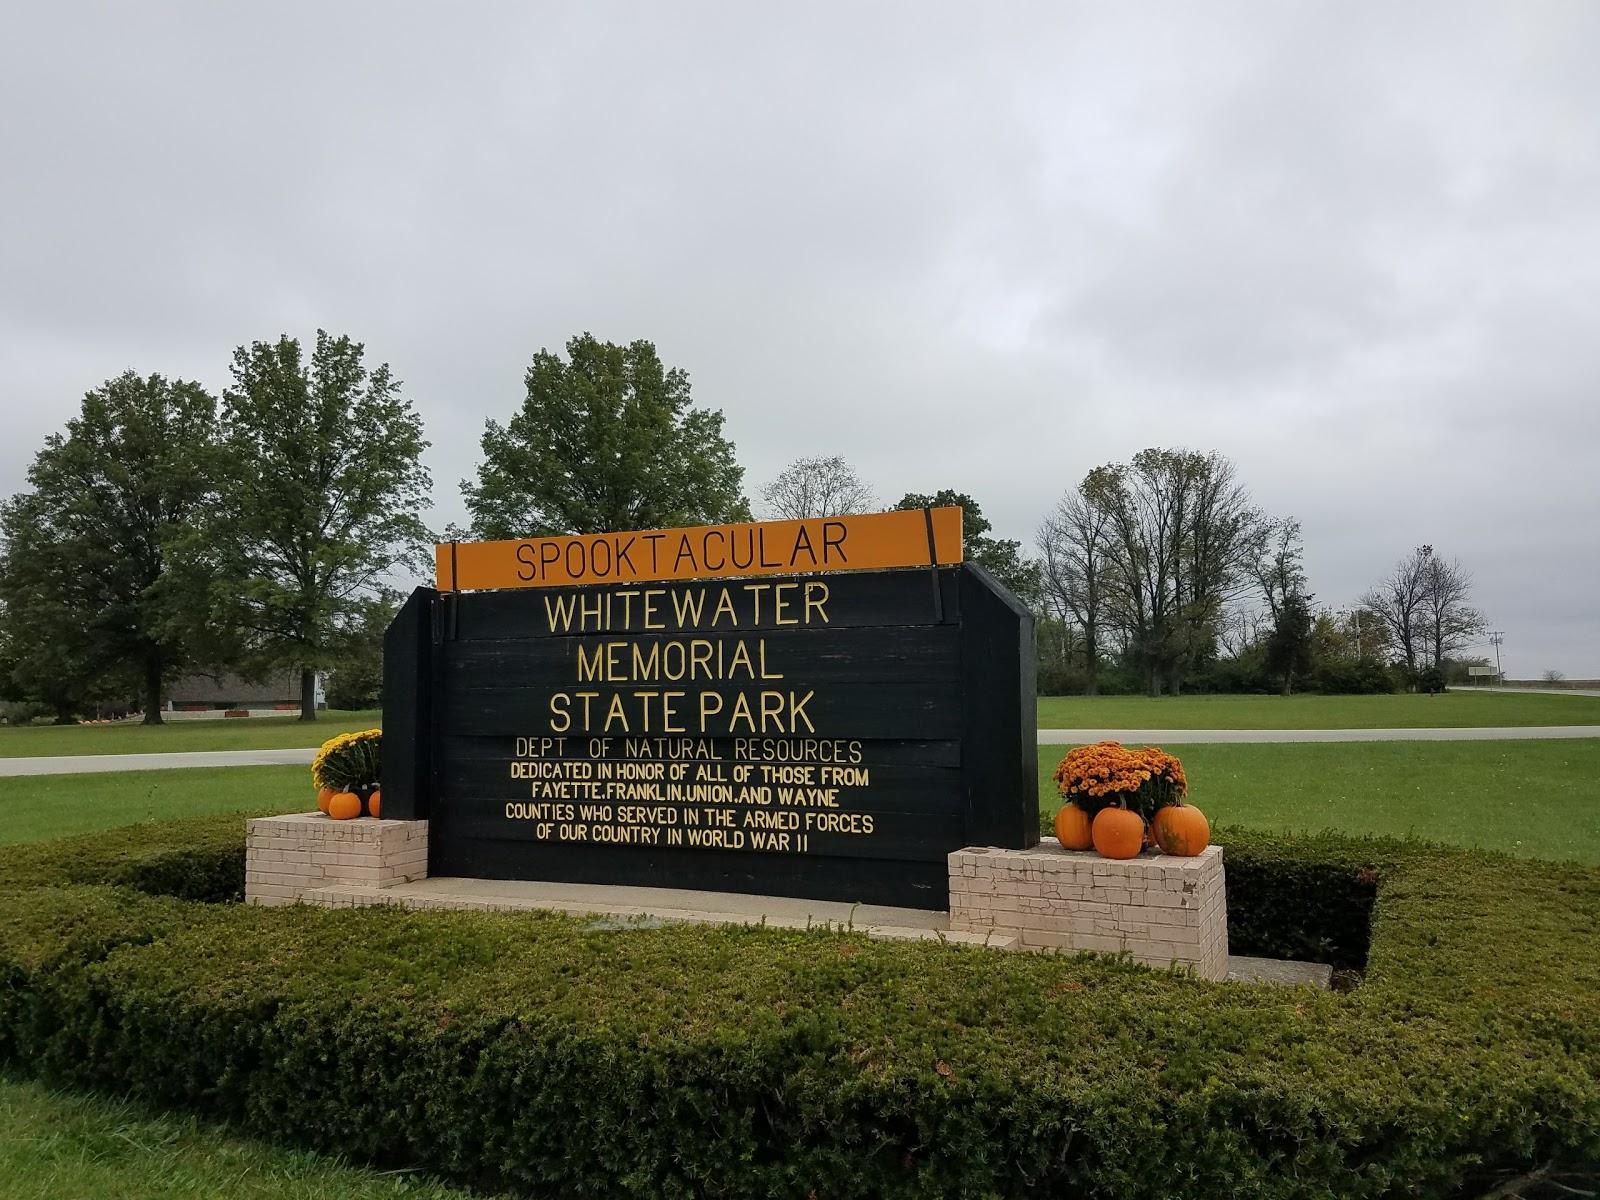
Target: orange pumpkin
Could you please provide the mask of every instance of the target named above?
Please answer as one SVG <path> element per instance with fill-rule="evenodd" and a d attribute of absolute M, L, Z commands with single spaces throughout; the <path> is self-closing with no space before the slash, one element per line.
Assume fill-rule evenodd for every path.
<path fill-rule="evenodd" d="M 360 817 L 362 810 L 362 803 L 360 797 L 354 793 L 346 791 L 337 793 L 329 798 L 327 815 L 334 820 L 346 820 Z"/>
<path fill-rule="evenodd" d="M 1199 855 L 1209 844 L 1210 833 L 1208 822 L 1201 810 L 1192 805 L 1171 805 L 1162 809 L 1157 815 L 1156 835 L 1161 848 L 1167 854 L 1188 857 Z"/>
<path fill-rule="evenodd" d="M 319 789 L 317 796 L 317 804 L 318 810 L 324 814 L 328 813 L 328 801 L 337 793 L 337 789 L 329 787 L 323 787 Z"/>
<path fill-rule="evenodd" d="M 374 818 L 380 817 L 381 807 L 381 791 L 378 789 L 374 789 L 369 796 L 367 800 L 367 807 L 368 815 Z"/>
<path fill-rule="evenodd" d="M 1075 804 L 1067 803 L 1059 809 L 1054 822 L 1055 835 L 1064 850 L 1079 851 L 1088 850 L 1092 845 L 1091 823 L 1088 815 Z"/>
<path fill-rule="evenodd" d="M 1113 859 L 1130 859 L 1140 854 L 1144 836 L 1144 822 L 1138 813 L 1118 807 L 1107 807 L 1097 814 L 1092 824 L 1092 839 L 1094 847 L 1102 856 Z"/>

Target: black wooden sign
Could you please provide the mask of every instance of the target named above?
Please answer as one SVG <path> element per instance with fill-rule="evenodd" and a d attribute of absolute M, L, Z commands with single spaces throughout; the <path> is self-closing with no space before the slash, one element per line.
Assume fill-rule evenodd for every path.
<path fill-rule="evenodd" d="M 383 776 L 385 817 L 430 819 L 430 874 L 709 889 L 932 908 L 948 907 L 946 856 L 967 844 L 1027 848 L 1039 840 L 1032 618 L 989 574 L 971 564 L 948 568 L 457 593 L 417 589 L 389 629 L 385 646 Z"/>

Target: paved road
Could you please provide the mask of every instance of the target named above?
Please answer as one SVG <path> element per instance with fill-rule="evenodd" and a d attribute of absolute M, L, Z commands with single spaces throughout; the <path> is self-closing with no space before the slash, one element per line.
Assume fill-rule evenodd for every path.
<path fill-rule="evenodd" d="M 1600 726 L 1571 726 L 1286 730 L 1039 729 L 1039 744 L 1082 744 L 1108 739 L 1133 744 L 1266 743 L 1323 743 L 1385 741 L 1459 741 L 1600 738 Z M 180 768 L 279 765 L 309 765 L 317 751 L 313 748 L 12 758 L 0 758 L 0 777 L 175 769 Z"/>
<path fill-rule="evenodd" d="M 0 776 L 49 775 L 170 769 L 177 768 L 280 765 L 310 765 L 317 751 L 316 747 L 286 749 L 64 756 L 17 758 L 0 758 Z"/>
<path fill-rule="evenodd" d="M 1460 741 L 1600 738 L 1600 726 L 1581 726 L 1353 729 L 1177 730 L 1143 729 L 1039 729 L 1038 740 L 1041 744 L 1078 744 L 1104 740 L 1114 740 L 1131 744 L 1257 743 L 1411 741 Z"/>

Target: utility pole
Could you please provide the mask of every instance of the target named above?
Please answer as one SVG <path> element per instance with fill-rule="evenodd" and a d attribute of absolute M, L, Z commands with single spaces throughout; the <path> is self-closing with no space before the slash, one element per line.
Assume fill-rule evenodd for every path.
<path fill-rule="evenodd" d="M 1496 677 L 1497 683 L 1503 686 L 1504 683 L 1500 657 L 1500 649 L 1504 636 L 1504 631 L 1491 631 L 1490 642 L 1495 646 L 1496 660 Z"/>

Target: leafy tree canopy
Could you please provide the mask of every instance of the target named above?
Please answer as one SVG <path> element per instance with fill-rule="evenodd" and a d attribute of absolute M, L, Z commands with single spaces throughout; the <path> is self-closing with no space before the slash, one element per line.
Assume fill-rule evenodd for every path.
<path fill-rule="evenodd" d="M 1041 604 L 1042 594 L 1039 563 L 1022 555 L 1020 542 L 1008 539 L 998 539 L 987 536 L 993 525 L 983 516 L 980 505 L 968 495 L 948 488 L 932 494 L 908 493 L 894 506 L 896 510 L 957 506 L 963 509 L 963 550 L 965 559 L 978 563 L 991 573 L 1031 610 L 1037 611 Z"/>
<path fill-rule="evenodd" d="M 297 339 L 286 336 L 236 349 L 232 368 L 234 384 L 224 395 L 221 503 L 209 530 L 198 540 L 195 560 L 212 571 L 219 614 L 212 627 L 238 631 L 233 655 L 249 673 L 298 668 L 302 676 L 302 720 L 315 718 L 314 671 L 333 664 L 368 613 L 368 601 L 382 593 L 388 575 L 401 566 L 424 570 L 430 534 L 417 514 L 429 503 L 430 477 L 419 461 L 425 442 L 420 419 L 386 364 L 367 368 L 362 344 L 319 330 L 309 364 Z"/>
<path fill-rule="evenodd" d="M 171 570 L 181 537 L 211 498 L 216 474 L 216 404 L 199 384 L 129 371 L 86 394 L 79 415 L 68 422 L 66 432 L 49 437 L 28 471 L 31 490 L 11 499 L 0 513 L 5 546 L 0 577 L 13 688 L 53 706 L 62 717 L 92 699 L 142 690 L 146 722 L 159 723 L 162 682 L 192 663 L 195 654 L 188 617 L 204 600 Z"/>
<path fill-rule="evenodd" d="M 476 537 L 506 538 L 678 526 L 750 519 L 750 510 L 741 490 L 743 475 L 732 444 L 724 437 L 722 412 L 692 407 L 688 375 L 681 369 L 665 369 L 652 343 L 640 339 L 625 346 L 599 341 L 587 332 L 568 341 L 566 359 L 541 348 L 525 375 L 526 399 L 505 426 L 488 420 L 481 443 L 483 455 L 476 482 L 461 483 Z"/>

